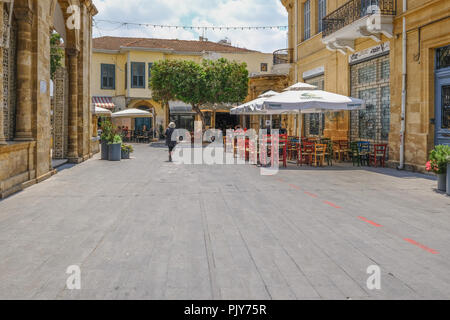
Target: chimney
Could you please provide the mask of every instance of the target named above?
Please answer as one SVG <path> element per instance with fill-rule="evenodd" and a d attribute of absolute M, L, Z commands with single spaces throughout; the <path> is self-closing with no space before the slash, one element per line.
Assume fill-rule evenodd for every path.
<path fill-rule="evenodd" d="M 208 38 L 201 36 L 199 37 L 199 41 L 208 41 Z"/>

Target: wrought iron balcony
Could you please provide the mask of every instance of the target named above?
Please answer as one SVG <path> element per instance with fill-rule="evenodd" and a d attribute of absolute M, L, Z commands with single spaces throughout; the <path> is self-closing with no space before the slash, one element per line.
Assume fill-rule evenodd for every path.
<path fill-rule="evenodd" d="M 323 38 L 328 36 L 364 17 L 376 14 L 387 16 L 396 16 L 396 0 L 351 0 L 328 15 L 323 20 Z"/>
<path fill-rule="evenodd" d="M 289 64 L 293 63 L 293 49 L 282 49 L 275 51 L 273 54 L 273 63 L 274 65 L 285 64 Z"/>

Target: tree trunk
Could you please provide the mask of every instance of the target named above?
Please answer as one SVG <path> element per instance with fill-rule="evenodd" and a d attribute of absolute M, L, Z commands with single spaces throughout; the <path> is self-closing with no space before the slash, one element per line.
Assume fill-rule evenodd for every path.
<path fill-rule="evenodd" d="M 168 101 L 164 101 L 163 106 L 165 110 L 165 128 L 163 129 L 167 128 L 170 122 L 170 108 L 169 103 Z"/>
<path fill-rule="evenodd" d="M 206 129 L 206 125 L 205 118 L 203 113 L 198 106 L 194 105 L 193 106 L 193 110 L 198 114 L 200 118 L 202 123 L 202 128 L 204 132 Z"/>

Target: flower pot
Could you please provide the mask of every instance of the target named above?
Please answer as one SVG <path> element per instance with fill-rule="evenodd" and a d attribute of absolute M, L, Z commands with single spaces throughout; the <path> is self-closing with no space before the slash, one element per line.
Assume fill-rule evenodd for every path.
<path fill-rule="evenodd" d="M 120 161 L 121 159 L 121 144 L 109 144 L 109 161 Z"/>
<path fill-rule="evenodd" d="M 450 163 L 448 163 L 447 166 L 447 179 L 446 183 L 447 195 L 450 195 Z"/>
<path fill-rule="evenodd" d="M 109 156 L 109 146 L 107 142 L 101 142 L 101 160 L 108 160 Z"/>
<path fill-rule="evenodd" d="M 446 178 L 446 174 L 437 174 L 438 181 L 438 185 L 437 190 L 445 192 L 446 190 L 446 182 L 447 184 Z"/>
<path fill-rule="evenodd" d="M 121 158 L 124 159 L 130 159 L 130 152 L 127 150 L 122 150 L 121 153 Z"/>

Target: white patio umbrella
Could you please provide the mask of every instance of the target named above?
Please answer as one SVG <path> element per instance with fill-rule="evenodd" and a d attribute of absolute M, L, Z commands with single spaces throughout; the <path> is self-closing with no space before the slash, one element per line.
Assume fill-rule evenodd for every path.
<path fill-rule="evenodd" d="M 279 94 L 278 92 L 273 91 L 269 91 L 261 95 L 256 99 L 243 104 L 230 110 L 230 113 L 234 115 L 256 115 L 260 114 L 264 115 L 268 113 L 263 111 L 262 112 L 264 102 L 269 98 Z"/>
<path fill-rule="evenodd" d="M 120 111 L 112 114 L 112 118 L 149 118 L 153 117 L 152 113 L 150 113 L 150 112 L 138 109 L 125 109 L 127 110 Z"/>
<path fill-rule="evenodd" d="M 112 114 L 113 113 L 109 110 L 104 108 L 98 107 L 96 105 L 94 115 L 101 116 L 111 116 Z"/>
<path fill-rule="evenodd" d="M 299 113 L 320 113 L 330 111 L 348 111 L 365 109 L 366 105 L 364 100 L 358 99 L 316 89 L 317 87 L 302 83 L 297 83 L 278 95 L 268 98 L 263 105 L 263 110 L 269 114 Z M 301 137 L 301 122 L 299 116 L 299 123 L 298 127 L 299 131 L 299 137 Z"/>

